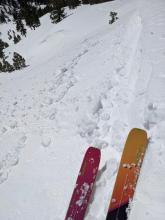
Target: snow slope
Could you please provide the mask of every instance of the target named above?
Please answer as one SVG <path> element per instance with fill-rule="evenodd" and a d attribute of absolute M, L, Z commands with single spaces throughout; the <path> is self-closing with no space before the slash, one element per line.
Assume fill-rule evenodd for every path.
<path fill-rule="evenodd" d="M 10 50 L 20 52 L 26 59 L 28 67 L 20 71 L 16 71 L 10 74 L 0 74 L 0 196 L 0 219 L 23 220 L 60 220 L 64 219 L 83 156 L 88 146 L 92 145 L 100 148 L 102 153 L 101 163 L 94 193 L 85 220 L 104 220 L 106 215 L 120 158 L 126 137 L 132 126 L 147 129 L 150 141 L 130 214 L 130 220 L 163 220 L 165 215 L 165 178 L 164 174 L 165 162 L 165 51 L 165 2 L 161 0 L 142 0 L 138 1 L 132 0 L 120 0 L 91 6 L 82 6 L 73 11 L 72 15 L 56 25 L 52 25 L 47 15 L 42 18 L 42 25 L 35 31 L 29 31 L 28 36 L 16 45 L 11 45 Z M 109 11 L 117 11 L 119 19 L 112 25 L 108 25 Z M 1 26 L 2 37 L 5 36 L 6 26 Z"/>

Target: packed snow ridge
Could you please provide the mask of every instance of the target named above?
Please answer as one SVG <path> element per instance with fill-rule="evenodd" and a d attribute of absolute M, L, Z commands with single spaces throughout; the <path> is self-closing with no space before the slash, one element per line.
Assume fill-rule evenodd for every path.
<path fill-rule="evenodd" d="M 52 24 L 48 15 L 41 18 L 42 25 L 34 31 L 29 31 L 26 38 L 9 49 L 19 51 L 26 58 L 26 62 L 29 66 L 20 71 L 0 74 L 0 196 L 0 219 L 25 220 L 33 219 L 38 220 L 60 220 L 64 219 L 84 154 L 88 146 L 92 145 L 100 148 L 102 152 L 101 165 L 99 169 L 99 173 L 88 211 L 85 220 L 104 220 L 106 215 L 113 188 L 117 170 L 125 140 L 130 129 L 136 127 L 147 130 L 150 141 L 143 165 L 130 215 L 130 220 L 163 220 L 165 215 L 165 177 L 164 173 L 165 165 L 165 2 L 161 0 L 142 0 L 138 1 L 132 0 L 119 0 L 92 6 L 87 5 L 78 7 L 65 19 L 56 25 Z M 108 23 L 110 10 L 117 12 L 119 19 L 111 25 Z M 5 41 L 7 24 L 1 26 L 2 37 Z"/>

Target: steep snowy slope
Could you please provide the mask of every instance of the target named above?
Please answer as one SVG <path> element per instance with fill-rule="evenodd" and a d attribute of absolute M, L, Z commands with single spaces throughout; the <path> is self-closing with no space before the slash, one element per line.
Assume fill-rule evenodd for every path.
<path fill-rule="evenodd" d="M 29 220 L 60 220 L 64 219 L 83 156 L 88 146 L 93 145 L 100 148 L 102 152 L 102 160 L 94 193 L 85 220 L 104 220 L 106 215 L 124 143 L 129 130 L 133 127 L 143 128 L 147 130 L 150 140 L 138 186 L 130 215 L 130 220 L 163 220 L 165 215 L 165 192 L 164 188 L 165 182 L 164 172 L 165 166 L 165 4 L 163 0 L 152 1 L 142 0 L 138 1 L 126 0 L 120 0 L 92 6 L 82 6 L 73 11 L 71 15 L 56 25 L 52 25 L 47 15 L 42 18 L 42 25 L 35 31 L 29 31 L 28 36 L 18 44 L 10 47 L 11 50 L 20 52 L 26 59 L 28 67 L 20 71 L 16 71 L 11 74 L 0 74 L 0 184 L 0 219 Z M 112 25 L 108 24 L 110 10 L 118 12 L 119 19 Z M 6 26 L 1 26 L 2 37 L 5 38 Z"/>

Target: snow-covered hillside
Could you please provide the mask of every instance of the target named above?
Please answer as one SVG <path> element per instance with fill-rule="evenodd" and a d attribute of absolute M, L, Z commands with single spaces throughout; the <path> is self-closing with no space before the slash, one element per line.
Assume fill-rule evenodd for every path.
<path fill-rule="evenodd" d="M 147 130 L 150 141 L 139 180 L 129 220 L 164 220 L 165 212 L 165 178 L 164 174 L 165 164 L 165 4 L 164 0 L 119 0 L 111 2 L 90 6 L 81 6 L 70 13 L 71 15 L 56 25 L 52 24 L 48 15 L 44 16 L 41 21 L 42 25 L 34 31 L 29 31 L 27 37 L 17 44 L 9 47 L 8 51 L 18 51 L 26 58 L 26 62 L 29 66 L 22 70 L 11 73 L 0 73 L 0 220 L 60 220 L 64 219 L 84 153 L 90 144 L 101 149 L 102 156 L 95 190 L 85 220 L 104 220 L 106 216 L 123 147 L 129 130 L 135 126 Z M 108 24 L 110 10 L 117 12 L 119 19 L 112 25 Z M 2 38 L 6 36 L 7 24 L 1 26 Z"/>

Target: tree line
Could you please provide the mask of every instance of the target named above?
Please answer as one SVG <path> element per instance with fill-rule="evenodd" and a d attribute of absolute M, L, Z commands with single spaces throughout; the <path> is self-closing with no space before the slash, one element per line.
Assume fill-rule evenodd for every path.
<path fill-rule="evenodd" d="M 40 26 L 40 17 L 48 13 L 50 14 L 50 18 L 53 23 L 57 23 L 66 18 L 65 7 L 69 7 L 69 9 L 74 9 L 82 4 L 95 4 L 108 1 L 113 1 L 111 0 L 0 0 L 0 24 L 5 23 L 12 21 L 15 23 L 16 31 L 12 30 L 8 30 L 8 39 L 13 41 L 15 44 L 19 42 L 22 37 L 26 37 L 27 31 L 27 27 L 30 27 L 31 29 L 35 29 Z M 13 54 L 13 62 L 11 65 L 7 60 L 8 56 L 5 56 L 4 49 L 10 46 L 0 38 L 0 72 L 10 72 L 26 67 L 25 59 L 19 54 L 15 52 Z"/>
<path fill-rule="evenodd" d="M 9 14 L 13 16 L 13 20 L 16 22 L 17 26 L 17 31 L 20 31 L 22 35 L 26 34 L 25 28 L 24 30 L 21 20 L 25 21 L 26 25 L 33 29 L 37 28 L 40 24 L 40 17 L 49 12 L 50 13 L 50 17 L 53 23 L 57 23 L 61 21 L 66 16 L 65 13 L 65 7 L 70 7 L 68 8 L 73 9 L 82 4 L 95 4 L 103 2 L 109 1 L 111 0 L 1 0 L 0 6 L 1 5 L 2 6 L 0 10 L 0 23 L 5 23 L 7 22 L 11 19 L 5 15 Z M 44 7 L 40 6 L 44 5 Z"/>

